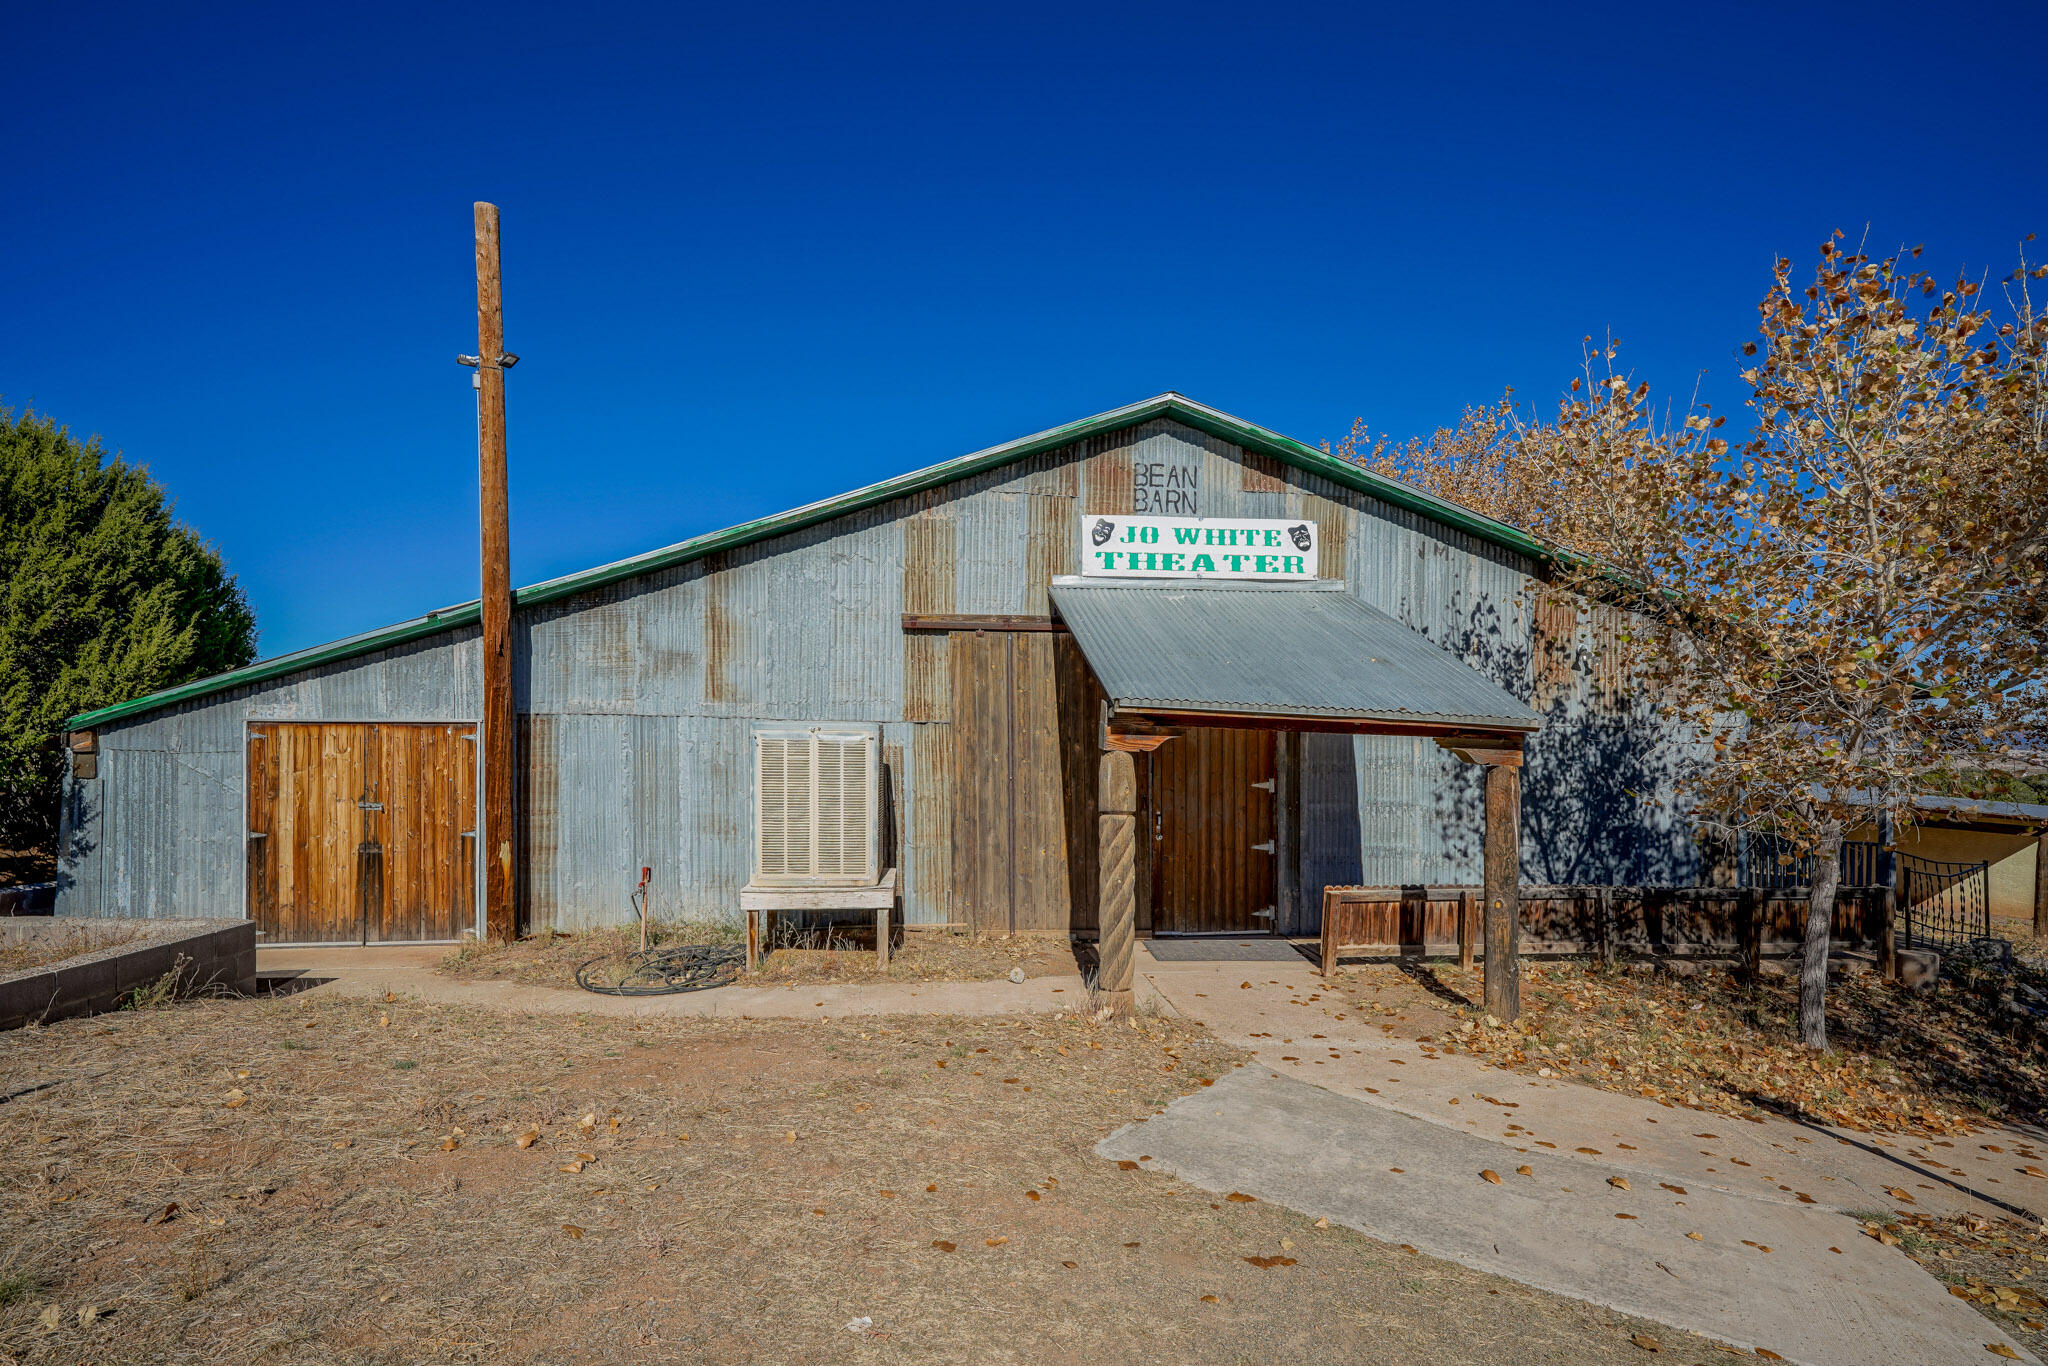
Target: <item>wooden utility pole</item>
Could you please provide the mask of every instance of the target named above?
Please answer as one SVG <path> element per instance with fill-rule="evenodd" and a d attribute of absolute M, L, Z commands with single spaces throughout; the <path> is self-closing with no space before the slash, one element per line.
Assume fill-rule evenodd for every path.
<path fill-rule="evenodd" d="M 504 372 L 518 361 L 504 350 L 498 207 L 479 201 L 474 207 L 479 353 L 460 361 L 474 367 L 478 400 L 480 545 L 480 609 L 482 633 L 483 703 L 479 758 L 483 777 L 483 797 L 477 846 L 484 861 L 483 898 L 486 937 L 497 942 L 515 938 L 513 792 L 514 766 L 514 719 Z"/>

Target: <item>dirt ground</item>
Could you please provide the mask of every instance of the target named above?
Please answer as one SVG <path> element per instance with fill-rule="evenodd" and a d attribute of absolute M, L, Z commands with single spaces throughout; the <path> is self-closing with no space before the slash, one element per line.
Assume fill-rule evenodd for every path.
<path fill-rule="evenodd" d="M 1930 994 L 1904 990 L 1873 975 L 1834 981 L 1829 989 L 1829 1052 L 1816 1057 L 1795 1044 L 1796 982 L 1769 978 L 1752 983 L 1724 970 L 1704 970 L 1692 976 L 1604 969 L 1577 960 L 1524 963 L 1523 1017 L 1512 1030 L 1488 1027 L 1477 1003 L 1483 1000 L 1482 972 L 1444 964 L 1347 967 L 1337 977 L 1352 1008 L 1380 1018 L 1393 1036 L 1426 1040 L 1450 1052 L 1472 1052 L 1527 1072 L 1731 1114 L 1786 1112 L 1851 1129 L 1963 1135 L 1989 1119 L 2036 1124 L 2048 1119 L 2048 1042 L 2038 1030 L 2017 1024 L 1983 982 L 1947 978 Z"/>
<path fill-rule="evenodd" d="M 1200 1032 L 1152 1018 L 1136 1029 L 1071 1019 L 623 1023 L 300 996 L 191 1003 L 0 1034 L 0 1362 L 714 1362 L 1265 1362 L 1608 1363 L 1643 1360 L 1636 1333 L 1661 1339 L 1664 1361 L 1726 1360 L 1698 1340 L 1414 1254 L 1258 1201 L 1226 1200 L 1094 1157 L 1093 1142 L 1234 1066 L 1233 1054 Z"/>
<path fill-rule="evenodd" d="M 1075 945 L 1062 938 L 991 939 L 941 931 L 910 931 L 894 947 L 886 973 L 877 968 L 872 924 L 793 930 L 773 936 L 780 941 L 763 960 L 751 983 L 769 985 L 889 981 L 971 981 L 1000 979 L 1021 966 L 1027 978 L 1078 973 Z M 523 984 L 574 988 L 576 968 L 597 958 L 618 964 L 640 945 L 637 927 L 616 927 L 582 933 L 535 936 L 508 944 L 467 944 L 451 953 L 438 970 L 456 978 L 511 980 Z M 655 925 L 648 938 L 651 947 L 693 943 L 741 945 L 740 932 L 731 924 L 686 924 Z"/>

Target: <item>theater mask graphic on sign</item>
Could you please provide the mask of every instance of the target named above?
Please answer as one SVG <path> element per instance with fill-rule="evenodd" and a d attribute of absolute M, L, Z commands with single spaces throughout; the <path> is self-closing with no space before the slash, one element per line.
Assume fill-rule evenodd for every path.
<path fill-rule="evenodd" d="M 1081 563 L 1083 576 L 1113 578 L 1181 578 L 1259 580 L 1315 580 L 1318 576 L 1317 527 L 1283 520 L 1136 516 L 1116 514 L 1089 518 L 1081 521 Z"/>

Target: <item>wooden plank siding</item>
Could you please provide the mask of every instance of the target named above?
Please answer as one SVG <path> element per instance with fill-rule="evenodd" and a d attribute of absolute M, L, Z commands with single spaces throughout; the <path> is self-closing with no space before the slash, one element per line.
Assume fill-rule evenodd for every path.
<path fill-rule="evenodd" d="M 1041 632 L 960 632 L 950 634 L 950 664 L 955 690 L 951 781 L 954 793 L 950 840 L 954 919 L 983 934 L 1056 934 L 1094 925 L 1094 757 L 1100 694 L 1071 636 Z"/>
<path fill-rule="evenodd" d="M 247 739 L 247 912 L 271 943 L 352 943 L 456 939 L 474 925 L 474 840 L 477 775 L 473 725 L 455 724 L 251 722 Z"/>

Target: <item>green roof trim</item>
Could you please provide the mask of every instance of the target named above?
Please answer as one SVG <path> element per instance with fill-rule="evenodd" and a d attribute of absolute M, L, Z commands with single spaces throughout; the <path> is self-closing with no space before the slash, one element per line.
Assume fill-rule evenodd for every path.
<path fill-rule="evenodd" d="M 999 467 L 1100 434 L 1165 417 L 1520 554 L 1538 558 L 1555 558 L 1559 552 L 1516 528 L 1357 467 L 1317 449 L 1171 392 L 976 452 L 824 500 L 686 540 L 678 544 L 516 590 L 515 606 L 531 607 L 690 562 L 722 550 L 743 547 Z M 469 601 L 415 619 L 271 659 L 74 716 L 66 722 L 67 729 L 79 730 L 383 649 L 479 622 L 479 602 Z"/>

